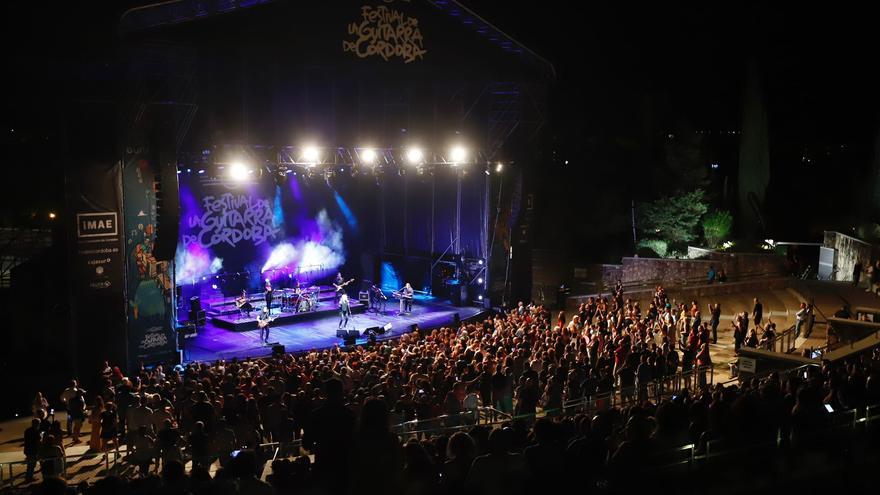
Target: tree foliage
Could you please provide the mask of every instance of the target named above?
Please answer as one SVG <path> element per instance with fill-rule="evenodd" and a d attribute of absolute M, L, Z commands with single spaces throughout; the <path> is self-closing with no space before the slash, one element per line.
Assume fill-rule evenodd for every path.
<path fill-rule="evenodd" d="M 695 230 L 702 216 L 706 213 L 708 206 L 704 198 L 705 194 L 702 189 L 662 198 L 652 202 L 643 204 L 640 209 L 640 229 L 645 236 L 662 239 L 669 244 L 679 244 L 693 240 L 696 236 Z"/>
<path fill-rule="evenodd" d="M 733 222 L 733 218 L 730 212 L 718 210 L 706 214 L 702 222 L 703 232 L 707 243 L 710 248 L 717 248 L 723 241 L 727 239 L 731 231 Z"/>
<path fill-rule="evenodd" d="M 668 245 L 666 241 L 659 239 L 655 239 L 647 238 L 639 241 L 637 247 L 647 249 L 653 252 L 659 257 L 666 257 L 668 250 Z"/>

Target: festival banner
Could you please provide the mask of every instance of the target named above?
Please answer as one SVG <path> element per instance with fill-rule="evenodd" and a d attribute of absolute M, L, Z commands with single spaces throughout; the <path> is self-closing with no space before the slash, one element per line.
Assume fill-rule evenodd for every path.
<path fill-rule="evenodd" d="M 123 235 L 125 250 L 128 343 L 128 359 L 130 368 L 142 361 L 148 363 L 171 356 L 176 350 L 176 343 L 173 320 L 173 290 L 172 265 L 166 261 L 157 261 L 153 255 L 157 221 L 155 180 L 158 166 L 146 147 L 130 146 L 125 151 L 122 177 L 124 205 L 124 228 Z"/>

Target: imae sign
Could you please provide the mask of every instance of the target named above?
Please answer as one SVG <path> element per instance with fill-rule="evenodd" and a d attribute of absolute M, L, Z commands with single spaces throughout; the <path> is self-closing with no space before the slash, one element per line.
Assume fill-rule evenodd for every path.
<path fill-rule="evenodd" d="M 100 213 L 81 213 L 77 214 L 77 230 L 79 238 L 101 237 L 114 236 L 118 235 L 117 212 L 102 212 Z"/>

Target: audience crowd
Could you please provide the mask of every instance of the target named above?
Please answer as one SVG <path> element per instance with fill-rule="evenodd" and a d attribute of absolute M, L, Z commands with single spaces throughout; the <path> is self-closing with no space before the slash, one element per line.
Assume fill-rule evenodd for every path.
<path fill-rule="evenodd" d="M 691 442 L 703 450 L 709 441 L 756 442 L 775 439 L 778 432 L 794 443 L 829 420 L 826 405 L 833 409 L 861 407 L 880 401 L 880 355 L 864 356 L 846 365 L 826 366 L 811 375 L 774 375 L 727 387 L 709 384 L 706 375 L 712 364 L 709 347 L 717 330 L 720 308 L 711 304 L 705 323 L 696 301 L 676 304 L 660 286 L 646 309 L 624 297 L 620 287 L 609 297 L 589 298 L 569 320 L 562 312 L 555 319 L 542 307 L 520 303 L 514 310 L 456 328 L 443 328 L 349 349 L 337 348 L 300 354 L 141 369 L 130 376 L 106 363 L 100 371 L 99 388 L 88 394 L 73 380 L 60 398 L 68 417 L 65 426 L 50 413 L 47 399 L 38 394 L 33 404 L 35 420 L 24 436 L 30 478 L 38 461 L 45 481 L 37 488 L 46 492 L 64 489 L 62 480 L 45 478 L 59 473 L 65 434 L 78 443 L 84 421 L 90 423 L 89 448 L 99 454 L 127 445 L 127 460 L 139 473 L 127 480 L 111 475 L 89 486 L 88 493 L 340 493 L 520 493 L 557 488 L 574 472 L 586 487 L 626 483 L 632 473 L 657 463 L 657 453 Z M 771 338 L 776 326 L 768 321 L 758 338 L 756 330 L 762 322 L 757 299 L 754 312 L 737 316 L 734 325 L 741 334 L 753 322 L 740 345 L 757 345 Z M 512 415 L 500 429 L 467 424 L 470 412 L 482 404 Z M 414 420 L 436 427 L 436 434 L 417 436 L 403 442 L 390 426 Z M 589 414 L 562 414 L 563 403 L 592 398 L 598 408 Z M 685 372 L 684 389 L 664 389 L 664 379 Z M 266 483 L 257 477 L 280 448 Z M 616 390 L 621 396 L 615 408 L 602 399 Z M 212 476 L 209 469 L 216 461 L 220 466 Z M 189 473 L 183 468 L 187 459 L 193 462 Z M 548 413 L 536 421 L 537 411 Z"/>

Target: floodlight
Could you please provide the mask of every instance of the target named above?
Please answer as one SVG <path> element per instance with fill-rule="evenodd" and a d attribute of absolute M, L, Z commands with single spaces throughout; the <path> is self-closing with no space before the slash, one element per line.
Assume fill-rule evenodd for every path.
<path fill-rule="evenodd" d="M 247 167 L 243 163 L 239 162 L 234 162 L 231 166 L 229 171 L 230 177 L 234 180 L 240 181 L 246 179 L 249 172 Z"/>
<path fill-rule="evenodd" d="M 423 151 L 419 148 L 415 147 L 409 149 L 406 154 L 407 161 L 411 164 L 415 165 L 419 163 L 423 160 L 423 155 L 424 157 Z"/>
<path fill-rule="evenodd" d="M 377 156 L 376 151 L 371 148 L 366 148 L 361 151 L 360 156 L 362 162 L 366 164 L 371 164 L 375 163 Z"/>
<path fill-rule="evenodd" d="M 450 158 L 453 163 L 459 163 L 464 162 L 467 158 L 467 149 L 460 145 L 457 145 L 452 147 L 450 151 Z"/>
<path fill-rule="evenodd" d="M 308 162 L 313 163 L 318 161 L 320 154 L 318 147 L 313 146 L 306 146 L 303 150 L 302 158 Z"/>

